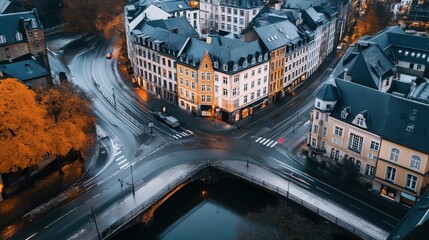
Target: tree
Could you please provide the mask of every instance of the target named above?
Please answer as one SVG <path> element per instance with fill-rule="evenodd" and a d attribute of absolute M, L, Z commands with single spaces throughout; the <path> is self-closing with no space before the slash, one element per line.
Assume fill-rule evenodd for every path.
<path fill-rule="evenodd" d="M 79 151 L 85 154 L 92 148 L 94 141 L 94 133 L 95 118 L 92 113 L 90 99 L 78 88 L 68 83 L 53 87 L 47 90 L 37 89 L 37 94 L 25 85 L 13 79 L 0 80 L 0 173 L 14 172 L 35 164 L 43 160 L 43 154 L 50 152 L 54 155 L 60 156 L 64 156 L 71 150 Z"/>
<path fill-rule="evenodd" d="M 123 2 L 115 0 L 64 0 L 62 15 L 63 22 L 66 24 L 63 29 L 65 33 L 77 34 L 75 33 L 84 34 L 102 32 L 106 29 L 106 26 L 111 25 L 111 22 L 120 23 L 116 20 L 121 15 L 123 15 Z M 123 21 L 119 24 L 124 25 Z"/>
<path fill-rule="evenodd" d="M 13 79 L 0 80 L 0 150 L 0 173 L 13 172 L 25 168 L 30 165 L 35 164 L 40 161 L 44 153 L 48 152 L 50 149 L 49 145 L 50 141 L 45 129 L 45 120 L 46 110 L 36 100 L 36 94 L 25 85 Z"/>

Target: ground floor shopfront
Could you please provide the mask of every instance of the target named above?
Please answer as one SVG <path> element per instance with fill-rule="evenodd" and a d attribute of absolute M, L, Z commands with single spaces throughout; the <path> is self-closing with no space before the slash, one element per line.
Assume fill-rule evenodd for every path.
<path fill-rule="evenodd" d="M 386 182 L 381 179 L 375 178 L 373 182 L 373 186 L 372 187 L 374 191 L 378 192 L 381 196 L 386 198 L 386 199 L 408 206 L 413 206 L 414 204 L 418 199 L 418 195 L 417 193 L 413 193 L 400 187 L 393 184 L 389 183 Z"/>

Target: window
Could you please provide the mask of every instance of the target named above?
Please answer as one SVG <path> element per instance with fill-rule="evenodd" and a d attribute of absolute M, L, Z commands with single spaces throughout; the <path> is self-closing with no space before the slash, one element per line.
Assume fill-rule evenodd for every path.
<path fill-rule="evenodd" d="M 195 89 L 195 82 L 191 82 L 191 85 L 192 89 Z"/>
<path fill-rule="evenodd" d="M 318 133 L 319 129 L 319 126 L 318 125 L 314 125 L 313 130 L 314 133 Z"/>
<path fill-rule="evenodd" d="M 243 91 L 247 91 L 248 87 L 248 84 L 244 84 L 244 86 Z"/>
<path fill-rule="evenodd" d="M 326 137 L 327 133 L 327 129 L 328 128 L 324 127 L 323 128 L 322 136 L 325 137 Z"/>
<path fill-rule="evenodd" d="M 211 95 L 207 95 L 207 102 L 211 102 Z"/>
<path fill-rule="evenodd" d="M 215 74 L 215 82 L 218 82 L 218 76 L 219 75 Z"/>
<path fill-rule="evenodd" d="M 191 73 L 192 78 L 195 79 L 195 72 L 193 70 Z M 202 78 L 203 80 L 205 79 L 203 78 Z M 204 74 L 204 73 L 203 72 L 203 74 Z M 203 76 L 202 75 L 202 77 L 203 77 Z"/>
<path fill-rule="evenodd" d="M 338 139 L 334 138 L 333 139 L 333 143 L 337 144 L 338 145 L 342 146 L 342 141 Z"/>
<path fill-rule="evenodd" d="M 224 84 L 228 84 L 228 78 L 227 77 L 223 77 L 223 82 Z"/>
<path fill-rule="evenodd" d="M 189 81 L 187 80 L 185 80 L 185 84 L 187 88 L 189 85 Z"/>
<path fill-rule="evenodd" d="M 244 73 L 244 79 L 247 79 L 248 77 L 248 73 Z"/>
<path fill-rule="evenodd" d="M 183 72 L 183 71 L 182 67 L 179 67 L 179 73 L 182 74 Z"/>
<path fill-rule="evenodd" d="M 211 92 L 211 85 L 207 84 L 209 85 L 206 85 L 207 89 L 207 92 Z"/>
<path fill-rule="evenodd" d="M 206 102 L 206 95 L 202 95 L 201 98 L 202 98 L 202 102 Z"/>
<path fill-rule="evenodd" d="M 375 171 L 375 167 L 370 165 L 366 165 L 366 169 L 365 174 L 369 176 L 374 176 Z"/>
<path fill-rule="evenodd" d="M 21 32 L 17 31 L 15 34 L 15 37 L 17 41 L 19 41 L 23 40 L 23 36 L 22 36 Z"/>
<path fill-rule="evenodd" d="M 254 100 L 254 93 L 251 93 L 251 95 L 250 99 L 253 100 Z"/>
<path fill-rule="evenodd" d="M 370 148 L 371 150 L 378 151 L 379 149 L 379 142 L 373 141 L 371 141 Z"/>
<path fill-rule="evenodd" d="M 234 78 L 234 83 L 240 82 L 239 81 L 239 75 L 235 75 Z"/>
<path fill-rule="evenodd" d="M 349 142 L 348 148 L 353 151 L 358 152 L 356 153 L 361 153 L 363 140 L 363 137 L 357 135 L 352 133 L 350 133 Z"/>
<path fill-rule="evenodd" d="M 389 166 L 387 166 L 385 179 L 394 182 L 396 174 L 396 169 Z"/>
<path fill-rule="evenodd" d="M 205 80 L 205 73 L 201 73 L 201 80 Z M 192 73 L 194 73 L 193 71 Z"/>
<path fill-rule="evenodd" d="M 211 74 L 210 73 L 206 73 L 207 79 L 208 80 L 212 79 L 211 78 Z"/>
<path fill-rule="evenodd" d="M 234 108 L 238 108 L 239 106 L 239 99 L 235 99 L 233 102 Z"/>
<path fill-rule="evenodd" d="M 252 81 L 251 84 L 251 88 L 254 88 L 254 81 Z"/>
<path fill-rule="evenodd" d="M 248 95 L 244 96 L 243 101 L 245 103 L 247 103 L 247 96 Z"/>
<path fill-rule="evenodd" d="M 188 76 L 188 69 L 185 69 L 185 75 Z"/>
<path fill-rule="evenodd" d="M 343 128 L 336 126 L 335 125 L 334 133 L 335 135 L 340 136 L 342 137 L 343 133 Z"/>
<path fill-rule="evenodd" d="M 406 185 L 407 188 L 414 190 L 416 190 L 417 180 L 418 179 L 417 176 L 414 176 L 410 174 L 407 174 Z"/>
<path fill-rule="evenodd" d="M 238 89 L 237 88 L 233 88 L 232 95 L 235 96 L 237 95 L 238 91 Z"/>
<path fill-rule="evenodd" d="M 391 150 L 390 157 L 389 159 L 392 161 L 397 162 L 398 162 L 400 153 L 399 149 L 394 148 Z"/>
<path fill-rule="evenodd" d="M 223 91 L 223 95 L 226 96 L 228 95 L 228 90 L 224 88 Z"/>
<path fill-rule="evenodd" d="M 377 159 L 377 155 L 370 153 L 368 153 L 368 158 L 371 159 L 376 160 Z"/>
<path fill-rule="evenodd" d="M 206 85 L 201 85 L 201 91 L 204 92 L 206 91 Z"/>
<path fill-rule="evenodd" d="M 420 168 L 420 164 L 421 160 L 420 157 L 416 156 L 417 155 L 412 155 L 410 163 L 410 167 L 418 170 Z"/>

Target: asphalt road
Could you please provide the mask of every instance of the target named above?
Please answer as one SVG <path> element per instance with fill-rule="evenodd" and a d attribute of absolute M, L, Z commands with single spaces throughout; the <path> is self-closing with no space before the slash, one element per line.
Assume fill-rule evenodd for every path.
<path fill-rule="evenodd" d="M 348 188 L 308 166 L 303 166 L 291 159 L 285 149 L 280 146 L 267 147 L 261 144 L 255 144 L 255 139 L 262 137 L 275 140 L 293 130 L 298 122 L 309 117 L 308 113 L 313 104 L 314 96 L 321 83 L 330 73 L 328 65 L 322 72 L 296 89 L 279 103 L 268 109 L 262 109 L 244 131 L 236 132 L 214 133 L 203 132 L 189 124 L 184 123 L 185 128 L 174 130 L 155 120 L 152 113 L 158 110 L 138 98 L 130 87 L 129 83 L 123 82 L 116 70 L 116 60 L 106 60 L 105 54 L 112 51 L 112 43 L 99 40 L 89 47 L 77 52 L 68 67 L 74 82 L 90 94 L 98 120 L 98 127 L 106 136 L 100 136 L 96 161 L 88 163 L 89 170 L 84 181 L 79 183 L 83 194 L 66 204 L 54 209 L 16 234 L 12 239 L 64 239 L 80 231 L 83 225 L 91 221 L 91 208 L 98 214 L 121 201 L 123 196 L 131 194 L 131 165 L 133 170 L 134 183 L 137 188 L 157 174 L 178 164 L 210 160 L 238 160 L 262 163 L 267 169 L 288 179 L 293 172 L 292 181 L 323 197 L 331 200 L 372 222 L 381 228 L 391 231 L 406 211 L 403 211 L 354 193 L 353 189 Z M 146 134 L 148 130 L 147 125 L 151 120 L 155 123 L 154 129 L 156 136 L 150 137 Z M 187 131 L 192 133 L 185 138 L 175 139 L 175 135 Z M 61 69 L 61 65 L 54 63 L 55 68 Z"/>

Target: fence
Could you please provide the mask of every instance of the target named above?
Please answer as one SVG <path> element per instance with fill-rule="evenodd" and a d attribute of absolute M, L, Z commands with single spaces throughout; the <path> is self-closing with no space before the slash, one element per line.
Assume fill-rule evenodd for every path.
<path fill-rule="evenodd" d="M 218 169 L 241 178 L 258 185 L 277 193 L 312 211 L 322 217 L 337 225 L 364 239 L 373 240 L 371 239 L 376 239 L 361 230 L 346 222 L 325 211 L 310 203 L 305 201 L 299 197 L 289 192 L 289 186 L 287 190 L 286 190 L 267 182 L 263 180 L 236 169 L 231 168 L 219 162 L 211 163 L 209 164 Z M 287 179 L 289 182 L 290 185 L 290 179 Z"/>

